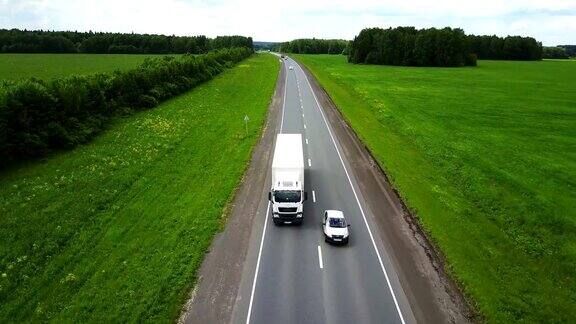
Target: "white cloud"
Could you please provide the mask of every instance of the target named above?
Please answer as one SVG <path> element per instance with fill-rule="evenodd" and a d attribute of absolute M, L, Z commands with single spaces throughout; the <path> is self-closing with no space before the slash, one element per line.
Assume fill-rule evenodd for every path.
<path fill-rule="evenodd" d="M 0 27 L 11 28 L 108 31 L 189 35 L 203 34 L 210 36 L 236 34 L 251 36 L 256 40 L 272 40 L 281 41 L 304 37 L 333 38 L 353 38 L 363 27 L 408 25 L 420 27 L 462 27 L 467 33 L 504 35 L 513 34 L 533 36 L 547 45 L 562 43 L 576 43 L 576 0 L 525 1 L 515 0 L 506 1 L 492 0 L 470 2 L 451 0 L 428 1 L 424 0 L 401 1 L 397 0 L 294 0 L 290 1 L 270 0 L 165 0 L 161 1 L 141 0 L 0 0 Z"/>

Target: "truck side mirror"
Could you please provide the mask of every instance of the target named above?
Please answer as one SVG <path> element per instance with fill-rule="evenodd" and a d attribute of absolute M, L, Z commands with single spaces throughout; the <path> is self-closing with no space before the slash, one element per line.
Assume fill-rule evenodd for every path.
<path fill-rule="evenodd" d="M 304 192 L 304 200 L 305 202 L 308 198 L 308 196 L 307 192 Z"/>
<path fill-rule="evenodd" d="M 268 194 L 268 200 L 271 201 L 272 201 L 272 194 L 270 191 Z"/>

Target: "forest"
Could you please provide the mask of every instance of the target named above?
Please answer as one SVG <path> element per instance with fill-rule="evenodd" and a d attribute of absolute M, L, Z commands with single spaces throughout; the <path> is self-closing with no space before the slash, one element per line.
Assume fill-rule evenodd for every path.
<path fill-rule="evenodd" d="M 505 60 L 541 60 L 543 56 L 542 44 L 531 37 L 511 36 L 506 37 L 466 35 L 462 29 L 456 28 L 441 28 L 417 29 L 413 27 L 383 28 L 369 28 L 362 30 L 351 43 L 348 58 L 349 62 L 356 63 L 413 66 L 442 66 L 446 67 L 469 66 L 476 66 L 476 59 Z"/>
<path fill-rule="evenodd" d="M 202 54 L 212 50 L 235 47 L 246 47 L 252 49 L 252 37 L 236 36 L 218 36 L 212 39 L 202 36 L 168 36 L 164 35 L 87 32 L 57 31 L 32 31 L 13 29 L 0 29 L 0 53 L 93 53 L 104 54 L 108 53 L 121 54 L 182 54 L 186 53 L 193 54 Z"/>
<path fill-rule="evenodd" d="M 347 54 L 346 51 L 349 41 L 338 39 L 319 39 L 314 38 L 310 39 L 296 39 L 291 41 L 278 44 L 276 50 L 280 52 L 299 54 Z"/>
<path fill-rule="evenodd" d="M 490 36 L 482 36 L 470 35 L 468 37 L 470 49 L 471 52 L 477 55 L 478 59 L 501 60 L 541 60 L 543 56 L 543 51 L 542 44 L 531 37 L 512 36 L 500 37 L 494 35 Z"/>
<path fill-rule="evenodd" d="M 467 39 L 462 29 L 443 28 L 417 29 L 413 27 L 383 28 L 368 28 L 363 30 L 352 41 L 348 55 L 348 62 L 355 63 L 412 66 L 439 66 L 454 67 L 467 65 L 472 66 L 476 65 L 476 57 L 469 50 Z"/>

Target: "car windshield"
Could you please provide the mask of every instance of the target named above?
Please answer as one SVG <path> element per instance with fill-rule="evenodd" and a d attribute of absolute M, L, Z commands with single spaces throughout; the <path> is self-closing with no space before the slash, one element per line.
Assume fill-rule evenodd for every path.
<path fill-rule="evenodd" d="M 346 223 L 344 219 L 342 218 L 330 218 L 329 221 L 330 227 L 337 228 L 341 228 L 346 227 Z"/>
<path fill-rule="evenodd" d="M 289 190 L 285 190 L 283 191 L 274 191 L 274 198 L 276 202 L 300 202 L 301 200 L 301 192 L 299 191 Z"/>

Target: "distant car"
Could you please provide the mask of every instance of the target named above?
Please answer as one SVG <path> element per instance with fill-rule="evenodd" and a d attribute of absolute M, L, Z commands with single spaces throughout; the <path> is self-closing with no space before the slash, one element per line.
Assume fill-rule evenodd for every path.
<path fill-rule="evenodd" d="M 337 210 L 326 210 L 324 213 L 322 226 L 325 239 L 326 242 L 335 243 L 347 244 L 349 240 L 349 225 L 347 223 L 343 213 Z"/>
<path fill-rule="evenodd" d="M 292 70 L 293 70 L 293 66 L 289 66 L 289 69 Z"/>

